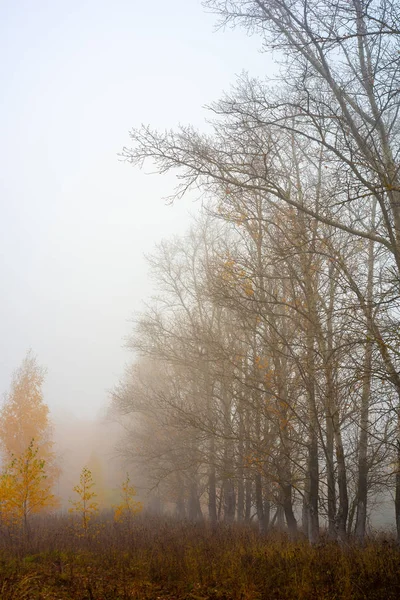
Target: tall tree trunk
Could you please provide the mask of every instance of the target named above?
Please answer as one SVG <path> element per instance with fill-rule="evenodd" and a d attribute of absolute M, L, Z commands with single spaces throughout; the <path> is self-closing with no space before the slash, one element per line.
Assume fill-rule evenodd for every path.
<path fill-rule="evenodd" d="M 328 524 L 328 535 L 333 540 L 336 536 L 335 521 L 336 523 L 336 496 L 335 481 L 334 458 L 334 439 L 332 418 L 332 414 L 330 412 L 326 417 L 326 458 L 327 478 Z"/>
<path fill-rule="evenodd" d="M 396 459 L 397 466 L 395 482 L 395 513 L 397 536 L 397 543 L 400 544 L 400 434 L 398 435 L 397 444 Z M 400 415 L 398 415 L 398 420 L 400 424 Z"/>
<path fill-rule="evenodd" d="M 242 402 L 239 403 L 239 429 L 238 452 L 238 460 L 237 477 L 238 481 L 237 486 L 237 518 L 238 522 L 242 522 L 244 518 L 245 487 L 244 474 L 244 439 L 245 431 L 244 418 Z"/>
<path fill-rule="evenodd" d="M 217 506 L 216 483 L 215 453 L 215 441 L 214 436 L 212 433 L 210 443 L 210 448 L 208 484 L 208 514 L 210 522 L 214 525 L 217 521 Z"/>
<path fill-rule="evenodd" d="M 317 543 L 319 536 L 319 510 L 318 506 L 319 486 L 318 446 L 317 435 L 313 431 L 310 435 L 308 464 L 309 482 L 308 511 L 308 538 L 311 543 Z"/>
<path fill-rule="evenodd" d="M 251 519 L 252 497 L 252 482 L 249 476 L 246 480 L 245 485 L 245 514 L 244 518 L 246 523 L 249 523 Z"/>
<path fill-rule="evenodd" d="M 276 524 L 279 531 L 283 531 L 285 523 L 284 524 L 285 513 L 284 515 L 283 499 L 281 498 L 277 507 L 276 513 L 274 519 L 275 521 L 276 519 Z"/>
<path fill-rule="evenodd" d="M 304 534 L 308 537 L 309 523 L 308 524 L 309 518 L 308 500 L 309 494 L 309 483 L 308 472 L 307 472 L 304 485 L 304 491 L 302 505 L 302 530 Z"/>
<path fill-rule="evenodd" d="M 307 252 L 300 250 L 301 256 L 302 273 L 304 280 L 304 288 L 305 302 L 307 309 L 307 318 L 305 322 L 305 371 L 304 376 L 308 405 L 308 458 L 307 462 L 308 474 L 308 495 L 307 499 L 308 515 L 307 523 L 308 527 L 308 538 L 311 543 L 316 543 L 319 538 L 319 476 L 318 443 L 319 427 L 316 398 L 316 360 L 317 354 L 315 350 L 318 318 L 317 309 L 317 267 L 316 262 L 315 243 L 317 228 L 317 222 L 311 223 L 311 239 L 309 233 L 310 228 L 303 213 L 298 212 L 300 239 Z M 302 194 L 300 173 L 298 173 L 299 194 Z"/>
<path fill-rule="evenodd" d="M 395 490 L 395 515 L 397 535 L 397 543 L 400 544 L 400 408 L 398 408 L 397 413 L 397 434 L 396 463 Z M 400 388 L 398 388 L 398 402 L 400 406 Z"/>
<path fill-rule="evenodd" d="M 279 407 L 278 412 L 280 443 L 279 458 L 278 462 L 281 506 L 286 519 L 287 526 L 291 537 L 297 536 L 297 523 L 295 518 L 293 509 L 292 490 L 291 451 L 291 443 L 288 426 L 289 420 L 289 407 L 287 381 L 288 381 L 288 371 L 286 358 L 277 356 L 275 360 L 278 384 Z"/>
<path fill-rule="evenodd" d="M 308 455 L 308 476 L 309 480 L 308 491 L 308 538 L 311 543 L 317 543 L 319 536 L 319 472 L 318 449 L 318 433 L 319 429 L 316 403 L 315 384 L 315 321 L 316 317 L 315 300 L 312 287 L 312 282 L 307 280 L 310 277 L 306 277 L 306 293 L 309 310 L 309 321 L 307 325 L 306 338 L 307 349 L 306 360 L 307 369 L 306 376 L 307 385 L 308 405 L 309 434 Z"/>
<path fill-rule="evenodd" d="M 356 496 L 350 504 L 348 520 L 347 525 L 347 536 L 349 537 L 352 535 L 354 518 L 356 512 L 357 506 L 357 498 Z"/>
<path fill-rule="evenodd" d="M 176 502 L 175 513 L 178 518 L 183 519 L 186 517 L 186 513 L 184 497 L 184 493 L 183 482 L 181 477 L 178 473 L 177 478 L 177 486 L 176 495 L 177 493 Z"/>
<path fill-rule="evenodd" d="M 357 496 L 357 510 L 355 530 L 355 534 L 360 542 L 364 541 L 365 535 L 367 512 L 368 484 L 368 463 L 367 459 L 368 449 L 368 427 L 371 384 L 373 342 L 369 335 L 366 343 L 363 370 L 363 383 L 361 399 L 360 424 L 359 442 Z M 372 327 L 373 278 L 374 272 L 374 242 L 369 239 L 368 248 L 368 274 L 366 300 L 366 304 L 367 332 L 371 331 Z M 374 200 L 372 209 L 371 222 L 371 229 L 373 233 L 375 229 L 376 200 Z"/>
<path fill-rule="evenodd" d="M 246 470 L 245 489 L 245 498 L 244 519 L 246 523 L 249 523 L 251 519 L 252 503 L 252 492 L 253 484 L 251 474 L 247 466 Z M 245 438 L 245 443 L 244 456 L 248 459 L 251 453 L 250 437 L 249 433 L 250 429 L 250 408 L 246 404 L 245 411 L 245 429 L 246 433 Z"/>
<path fill-rule="evenodd" d="M 256 508 L 259 530 L 262 534 L 266 533 L 264 517 L 264 510 L 262 488 L 262 480 L 260 472 L 256 472 L 255 477 L 255 492 Z"/>
<path fill-rule="evenodd" d="M 331 539 L 336 539 L 336 487 L 334 457 L 334 439 L 333 416 L 336 404 L 336 392 L 334 380 L 334 353 L 333 349 L 334 345 L 333 316 L 336 287 L 335 282 L 335 265 L 330 261 L 329 268 L 329 301 L 327 311 L 327 337 L 325 345 L 323 334 L 320 338 L 320 342 L 323 348 L 324 364 L 326 380 L 326 398 L 325 407 L 326 439 L 325 450 L 327 477 L 328 525 L 328 534 Z"/>
<path fill-rule="evenodd" d="M 203 520 L 203 515 L 201 509 L 198 493 L 198 487 L 195 475 L 190 486 L 190 494 L 188 506 L 188 516 L 191 521 L 196 522 Z"/>
<path fill-rule="evenodd" d="M 224 425 L 224 461 L 223 484 L 224 508 L 224 520 L 229 521 L 234 521 L 236 508 L 236 499 L 235 488 L 232 477 L 233 473 L 233 450 L 232 446 L 231 407 L 231 403 L 229 399 L 228 391 L 224 386 L 223 393 Z"/>
<path fill-rule="evenodd" d="M 359 444 L 358 469 L 357 496 L 355 535 L 360 542 L 364 541 L 365 535 L 367 512 L 368 482 L 368 461 L 367 457 L 368 449 L 368 430 L 371 381 L 372 353 L 372 341 L 367 341 L 364 360 L 364 378 L 362 391 L 361 404 Z"/>
<path fill-rule="evenodd" d="M 342 541 L 346 539 L 347 529 L 346 530 L 349 506 L 348 499 L 347 476 L 345 459 L 339 420 L 338 409 L 334 413 L 333 421 L 335 442 L 338 476 L 339 503 L 336 518 L 336 527 L 339 539 Z"/>
<path fill-rule="evenodd" d="M 238 477 L 237 503 L 237 518 L 238 522 L 242 522 L 244 519 L 244 485 L 243 472 L 239 472 Z"/>
<path fill-rule="evenodd" d="M 230 477 L 224 481 L 224 520 L 230 522 L 234 521 L 235 517 L 236 500 L 235 489 L 232 479 Z"/>
<path fill-rule="evenodd" d="M 263 509 L 264 523 L 265 530 L 268 531 L 270 525 L 271 507 L 271 503 L 269 497 L 269 493 L 266 494 L 268 495 L 264 495 Z"/>
<path fill-rule="evenodd" d="M 294 539 L 297 535 L 297 524 L 293 509 L 292 494 L 292 483 L 281 485 L 282 493 L 282 500 L 284 513 L 289 533 L 290 538 Z"/>

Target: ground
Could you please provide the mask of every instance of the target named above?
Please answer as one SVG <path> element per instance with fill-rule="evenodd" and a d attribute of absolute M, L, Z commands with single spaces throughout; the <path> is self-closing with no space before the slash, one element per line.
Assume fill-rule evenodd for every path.
<path fill-rule="evenodd" d="M 2 530 L 0 546 L 0 596 L 1 600 L 219 600 L 359 600 L 400 599 L 400 550 L 390 537 L 377 536 L 362 547 L 352 542 L 342 545 L 324 541 L 312 547 L 305 540 L 289 541 L 285 535 L 274 532 L 262 538 L 253 527 L 221 525 L 217 528 L 142 515 L 132 524 L 114 524 L 111 519 L 103 518 L 93 522 L 91 532 L 84 533 L 65 516 L 42 518 L 33 523 L 30 532 Z"/>

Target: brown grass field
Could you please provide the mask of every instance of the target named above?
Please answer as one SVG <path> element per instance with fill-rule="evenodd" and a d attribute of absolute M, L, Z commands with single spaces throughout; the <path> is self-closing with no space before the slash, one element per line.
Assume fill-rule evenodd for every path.
<path fill-rule="evenodd" d="M 262 538 L 254 528 L 221 525 L 216 528 L 142 515 L 136 518 L 132 527 L 115 524 L 105 515 L 94 524 L 90 536 L 82 536 L 74 530 L 68 516 L 50 516 L 38 518 L 32 525 L 29 535 L 2 530 L 0 541 L 0 600 L 196 600 L 310 600 L 314 599 L 335 600 L 396 600 L 400 598 L 400 550 L 390 538 L 376 537 L 361 547 L 353 543 L 342 545 L 326 541 L 312 547 L 304 540 L 290 542 L 285 536 L 272 533 Z"/>

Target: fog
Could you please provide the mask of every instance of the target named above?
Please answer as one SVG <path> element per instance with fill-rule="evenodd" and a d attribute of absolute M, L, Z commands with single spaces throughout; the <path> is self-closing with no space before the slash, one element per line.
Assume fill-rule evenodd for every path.
<path fill-rule="evenodd" d="M 93 419 L 107 402 L 107 391 L 115 384 L 129 357 L 124 349 L 124 337 L 130 332 L 130 318 L 152 290 L 143 256 L 161 238 L 186 231 L 190 218 L 188 213 L 199 209 L 190 199 L 171 207 L 161 200 L 173 190 L 174 176 L 148 177 L 118 160 L 118 154 L 128 142 L 128 130 L 143 122 L 169 128 L 186 121 L 205 128 L 203 105 L 217 98 L 243 68 L 263 72 L 267 59 L 256 52 L 257 43 L 242 32 L 214 33 L 215 19 L 197 3 L 180 0 L 147 2 L 117 1 L 113 3 L 75 0 L 71 2 L 2 2 L 0 7 L 1 49 L 1 175 L 0 274 L 3 292 L 0 301 L 0 389 L 7 390 L 13 370 L 19 365 L 28 348 L 32 348 L 48 371 L 45 396 L 53 414 L 68 409 L 74 416 Z"/>
<path fill-rule="evenodd" d="M 19 526 L 23 541 L 30 537 L 30 518 L 40 512 L 53 518 L 54 490 L 64 510 L 80 476 L 98 502 L 86 508 L 85 486 L 74 490 L 82 498 L 71 512 L 86 544 L 98 534 L 88 525 L 104 518 L 117 537 L 121 517 L 130 534 L 140 507 L 125 475 L 128 470 L 146 508 L 191 524 L 240 524 L 264 536 L 284 530 L 290 541 L 304 540 L 313 545 L 325 538 L 343 545 L 352 537 L 363 544 L 374 527 L 395 528 L 400 541 L 400 292 L 400 115 L 398 8 L 389 0 L 361 10 L 357 0 L 331 14 L 331 2 L 235 0 L 156 0 L 152 3 L 75 1 L 68 3 L 7 1 L 0 6 L 2 172 L 1 176 L 0 275 L 4 290 L 0 299 L 0 390 L 6 394 L 0 417 L 0 530 Z M 114 505 L 117 485 L 124 503 Z"/>

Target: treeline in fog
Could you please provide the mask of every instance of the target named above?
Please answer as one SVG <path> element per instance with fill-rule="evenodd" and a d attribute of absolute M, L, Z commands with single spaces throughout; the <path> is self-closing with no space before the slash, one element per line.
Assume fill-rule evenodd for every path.
<path fill-rule="evenodd" d="M 301 528 L 314 543 L 325 526 L 332 538 L 344 539 L 350 532 L 363 540 L 370 508 L 380 493 L 392 494 L 395 520 L 400 537 L 400 460 L 399 286 L 400 264 L 399 83 L 399 4 L 390 0 L 366 2 L 241 1 L 207 0 L 206 6 L 219 14 L 223 24 L 242 26 L 261 38 L 264 50 L 275 50 L 282 67 L 279 84 L 242 75 L 229 93 L 210 107 L 211 133 L 206 135 L 189 126 L 159 133 L 147 126 L 131 131 L 132 147 L 124 149 L 124 158 L 136 166 L 149 162 L 161 173 L 176 170 L 180 182 L 172 197 L 178 201 L 192 189 L 203 199 L 203 212 L 186 237 L 163 242 L 148 260 L 157 291 L 137 319 L 129 344 L 137 357 L 113 394 L 113 410 L 122 417 L 128 431 L 120 446 L 121 452 L 145 471 L 148 486 L 179 515 L 194 519 L 249 521 L 256 517 L 262 532 L 274 525 L 287 528 L 292 536 Z"/>

